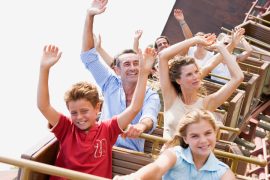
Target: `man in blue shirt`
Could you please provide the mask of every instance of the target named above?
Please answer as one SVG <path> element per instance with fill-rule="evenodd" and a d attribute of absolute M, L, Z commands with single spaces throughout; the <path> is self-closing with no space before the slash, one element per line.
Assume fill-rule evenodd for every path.
<path fill-rule="evenodd" d="M 101 88 L 104 99 L 100 120 L 106 120 L 123 111 L 130 103 L 136 86 L 139 69 L 139 58 L 135 51 L 131 50 L 125 50 L 116 57 L 116 63 L 115 72 L 111 68 L 100 61 L 97 53 L 94 47 L 93 28 L 94 15 L 90 14 L 96 14 L 103 13 L 105 9 L 101 12 L 97 13 L 91 13 L 87 12 L 84 28 L 81 59 L 85 66 L 92 74 L 100 88 Z M 137 137 L 143 132 L 151 133 L 156 128 L 158 113 L 160 109 L 160 101 L 158 93 L 147 87 L 143 106 L 141 110 L 133 120 L 127 131 L 126 130 L 122 136 L 126 138 L 119 137 L 115 145 L 121 147 L 143 152 L 144 148 L 144 140 Z M 96 5 L 98 8 L 98 1 L 93 0 L 92 7 Z M 104 0 L 104 3 L 108 1 Z"/>

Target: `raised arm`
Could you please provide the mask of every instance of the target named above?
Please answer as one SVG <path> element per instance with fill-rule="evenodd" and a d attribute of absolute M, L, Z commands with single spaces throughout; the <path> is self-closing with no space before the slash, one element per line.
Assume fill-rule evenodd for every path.
<path fill-rule="evenodd" d="M 53 45 L 48 45 L 50 46 L 45 46 L 43 50 L 43 54 L 41 59 L 40 68 L 39 79 L 37 93 L 37 105 L 40 111 L 52 126 L 56 125 L 59 120 L 59 118 L 60 114 L 51 106 L 50 101 L 49 90 L 48 81 L 50 68 L 60 59 L 61 55 L 61 53 L 57 47 Z"/>
<path fill-rule="evenodd" d="M 97 51 L 108 66 L 113 67 L 113 64 L 114 58 L 102 47 L 101 42 L 101 36 L 99 35 L 97 39 L 95 35 L 94 37 L 95 47 Z"/>
<path fill-rule="evenodd" d="M 135 32 L 133 44 L 133 50 L 137 52 L 138 54 L 139 48 L 139 41 L 142 35 L 143 31 L 141 30 L 136 30 Z"/>
<path fill-rule="evenodd" d="M 156 53 L 154 48 L 146 48 L 144 53 L 143 56 L 141 51 L 138 52 L 140 68 L 138 78 L 137 84 L 133 95 L 131 103 L 122 113 L 118 115 L 118 123 L 120 128 L 125 129 L 130 123 L 134 118 L 140 110 L 143 104 L 146 90 L 146 86 L 149 73 L 150 73 L 152 66 L 155 60 Z"/>
<path fill-rule="evenodd" d="M 243 81 L 244 77 L 243 73 L 238 64 L 236 61 L 234 56 L 230 54 L 223 43 L 217 43 L 213 46 L 215 46 L 223 57 L 224 62 L 227 66 L 231 76 L 231 80 L 224 85 L 216 92 L 212 94 L 205 97 L 204 102 L 204 107 L 208 110 L 213 111 L 228 99 L 241 83 Z"/>
<path fill-rule="evenodd" d="M 175 18 L 178 22 L 181 28 L 185 39 L 188 39 L 193 37 L 193 35 L 189 27 L 184 18 L 184 15 L 182 10 L 180 9 L 174 9 L 174 16 Z M 185 48 L 178 53 L 181 55 L 186 55 L 188 53 L 189 47 L 188 47 L 186 48 Z"/>
<path fill-rule="evenodd" d="M 183 49 L 188 48 L 196 44 L 201 44 L 206 46 L 210 45 L 215 41 L 216 37 L 214 34 L 208 35 L 210 34 L 203 36 L 196 36 L 192 38 L 182 41 L 171 46 L 163 50 L 159 53 L 159 64 L 160 82 L 162 94 L 164 102 L 164 106 L 165 110 L 166 110 L 171 107 L 171 106 L 175 99 L 178 95 L 174 89 L 173 85 L 170 80 L 169 75 L 169 68 L 168 61 L 178 54 L 178 52 L 182 50 Z"/>
<path fill-rule="evenodd" d="M 184 15 L 182 10 L 180 9 L 174 9 L 174 16 L 175 18 L 178 22 L 182 30 L 183 34 L 186 40 L 187 39 L 192 38 L 193 36 L 193 35 L 189 27 L 184 18 Z"/>
<path fill-rule="evenodd" d="M 231 53 L 234 49 L 239 43 L 245 32 L 246 31 L 242 28 L 236 28 L 232 33 L 231 38 L 232 36 L 231 41 L 226 47 L 229 53 Z M 211 58 L 208 64 L 203 67 L 201 71 L 202 73 L 202 78 L 206 77 L 216 66 L 222 62 L 223 56 L 219 53 L 216 54 L 216 55 Z M 221 39 L 221 43 L 225 43 L 225 39 L 224 37 L 222 41 Z"/>
<path fill-rule="evenodd" d="M 242 37 L 241 42 L 240 40 L 241 44 L 242 42 L 243 48 L 246 50 L 241 53 L 242 54 L 237 55 L 237 62 L 239 62 L 243 61 L 250 56 L 252 52 L 252 48 L 250 44 L 246 41 L 245 37 Z"/>
<path fill-rule="evenodd" d="M 93 26 L 94 16 L 102 13 L 105 11 L 108 0 L 93 0 L 90 7 L 87 11 L 83 33 L 82 50 L 82 52 L 84 52 L 94 48 L 93 28 Z"/>

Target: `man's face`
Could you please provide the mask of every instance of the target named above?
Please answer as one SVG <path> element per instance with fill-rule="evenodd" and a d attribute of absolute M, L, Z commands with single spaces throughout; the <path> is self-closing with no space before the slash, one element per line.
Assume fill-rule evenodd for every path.
<path fill-rule="evenodd" d="M 123 83 L 137 83 L 137 81 L 139 70 L 139 59 L 137 54 L 131 53 L 126 53 L 128 54 L 124 54 L 118 57 L 120 62 L 119 67 L 117 66 L 116 70 L 119 76 L 120 76 Z"/>
<path fill-rule="evenodd" d="M 157 47 L 157 52 L 159 52 L 164 49 L 168 47 L 169 47 L 169 45 L 166 39 L 165 38 L 161 38 L 156 41 Z"/>

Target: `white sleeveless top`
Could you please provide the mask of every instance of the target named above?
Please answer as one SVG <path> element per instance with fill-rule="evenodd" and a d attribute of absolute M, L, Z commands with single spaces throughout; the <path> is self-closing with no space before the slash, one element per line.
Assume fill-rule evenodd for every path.
<path fill-rule="evenodd" d="M 179 97 L 177 97 L 172 105 L 168 110 L 164 112 L 164 125 L 163 138 L 165 138 L 169 139 L 173 137 L 175 133 L 178 123 L 183 116 L 187 113 L 195 109 L 202 109 L 203 107 L 203 98 L 200 97 L 195 103 L 191 105 L 187 105 L 183 103 L 182 99 Z"/>
<path fill-rule="evenodd" d="M 195 61 L 198 65 L 200 69 L 201 68 L 205 66 L 207 63 L 208 65 L 209 60 L 214 56 L 214 53 L 209 51 L 208 50 L 204 58 L 203 59 L 199 59 L 195 58 L 195 55 L 194 54 L 197 48 L 196 46 L 193 46 L 189 48 L 188 55 L 189 56 L 195 59 Z"/>

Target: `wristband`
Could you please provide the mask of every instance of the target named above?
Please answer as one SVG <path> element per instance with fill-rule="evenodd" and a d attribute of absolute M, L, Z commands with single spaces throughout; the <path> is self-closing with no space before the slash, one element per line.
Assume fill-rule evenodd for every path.
<path fill-rule="evenodd" d="M 179 23 L 181 27 L 187 23 L 183 20 L 184 21 L 180 21 Z"/>

